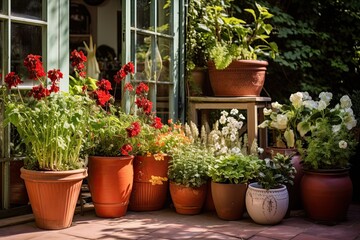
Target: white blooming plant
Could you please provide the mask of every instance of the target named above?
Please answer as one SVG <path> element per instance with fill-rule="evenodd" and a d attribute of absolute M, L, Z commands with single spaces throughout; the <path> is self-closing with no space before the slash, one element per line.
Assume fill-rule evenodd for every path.
<path fill-rule="evenodd" d="M 319 100 L 314 103 L 311 113 L 304 118 L 297 126 L 297 130 L 303 139 L 302 145 L 298 145 L 298 149 L 302 156 L 303 166 L 310 169 L 336 169 L 349 167 L 349 159 L 355 152 L 356 145 L 357 143 L 351 130 L 356 126 L 357 122 L 353 113 L 351 99 L 346 95 L 342 96 L 339 103 L 332 107 L 331 104 L 332 94 L 328 92 L 322 92 L 319 96 Z"/>
<path fill-rule="evenodd" d="M 296 148 L 296 143 L 300 138 L 300 134 L 297 130 L 297 125 L 308 115 L 314 107 L 315 103 L 307 92 L 298 92 L 290 95 L 290 104 L 281 104 L 277 102 L 271 103 L 272 109 L 264 108 L 263 111 L 265 119 L 258 127 L 261 128 L 267 128 L 272 130 L 274 138 L 274 147 L 287 148 Z"/>

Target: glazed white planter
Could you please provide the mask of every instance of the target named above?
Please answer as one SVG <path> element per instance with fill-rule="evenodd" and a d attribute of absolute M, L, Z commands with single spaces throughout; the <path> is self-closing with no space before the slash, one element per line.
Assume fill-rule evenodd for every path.
<path fill-rule="evenodd" d="M 289 203 L 289 197 L 287 189 L 285 185 L 282 185 L 280 188 L 267 190 L 260 187 L 259 183 L 251 183 L 248 187 L 246 194 L 246 205 L 247 211 L 249 215 L 253 221 L 259 224 L 270 224 L 268 225 L 276 224 L 282 221 L 287 211 Z"/>

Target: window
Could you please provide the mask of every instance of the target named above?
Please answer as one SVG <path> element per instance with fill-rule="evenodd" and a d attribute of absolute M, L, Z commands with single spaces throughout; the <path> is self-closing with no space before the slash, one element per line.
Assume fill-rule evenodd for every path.
<path fill-rule="evenodd" d="M 159 0 L 155 1 L 141 0 L 134 0 L 132 1 L 122 1 L 123 23 L 123 37 L 122 56 L 123 62 L 133 61 L 135 66 L 135 77 L 132 83 L 146 82 L 150 87 L 149 98 L 153 103 L 153 109 L 157 114 L 165 122 L 169 119 L 180 119 L 184 114 L 184 94 L 183 81 L 180 81 L 182 74 L 182 69 L 178 67 L 181 60 L 181 38 L 179 42 L 180 32 L 182 28 L 179 24 L 184 22 L 182 13 L 183 1 L 171 0 Z M 124 106 L 128 110 L 130 106 Z"/>
<path fill-rule="evenodd" d="M 4 85 L 4 76 L 11 71 L 15 71 L 20 74 L 26 77 L 23 61 L 28 54 L 34 54 L 41 55 L 46 70 L 55 68 L 60 69 L 64 73 L 63 82 L 59 84 L 61 89 L 66 91 L 68 87 L 69 61 L 69 28 L 69 0 L 63 0 L 59 1 L 53 0 L 0 0 L 0 71 L 1 85 Z M 0 172 L 5 174 L 0 175 L 0 209 L 9 209 L 12 204 L 10 196 L 10 188 L 9 180 L 11 175 L 9 162 L 15 162 L 10 148 L 16 139 L 12 138 L 12 131 L 8 128 L 4 130 L 0 127 Z M 32 81 L 25 81 L 20 87 L 20 89 L 28 89 L 32 87 Z M 3 121 L 2 106 L 0 101 L 0 125 Z"/>

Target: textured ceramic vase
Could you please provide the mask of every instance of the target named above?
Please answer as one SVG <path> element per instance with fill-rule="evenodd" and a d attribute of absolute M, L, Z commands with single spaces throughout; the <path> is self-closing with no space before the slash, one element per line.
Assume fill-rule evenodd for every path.
<path fill-rule="evenodd" d="M 258 183 L 251 183 L 247 189 L 246 198 L 246 208 L 249 215 L 253 220 L 255 222 L 259 224 L 267 224 L 271 225 L 276 224 L 282 221 L 286 214 L 288 207 L 289 201 L 289 197 L 287 189 L 285 185 L 280 185 L 282 186 L 276 189 L 271 189 L 267 190 L 260 187 Z"/>
<path fill-rule="evenodd" d="M 66 171 L 34 171 L 21 168 L 21 178 L 23 178 L 25 182 L 36 224 L 39 228 L 53 230 L 66 228 L 70 227 L 72 222 L 83 179 L 87 176 L 87 169 L 72 170 Z"/>

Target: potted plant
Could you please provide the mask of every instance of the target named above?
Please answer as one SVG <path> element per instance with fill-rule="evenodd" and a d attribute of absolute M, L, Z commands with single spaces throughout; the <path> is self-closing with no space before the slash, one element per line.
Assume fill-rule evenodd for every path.
<path fill-rule="evenodd" d="M 85 150 L 88 156 L 89 179 L 88 177 L 89 188 L 97 217 L 120 217 L 126 214 L 133 183 L 133 167 L 132 163 L 134 156 L 131 155 L 136 136 L 141 132 L 139 120 L 136 116 L 127 114 L 117 107 L 111 104 L 114 100 L 110 93 L 112 89 L 111 83 L 106 78 L 96 82 L 96 90 L 90 91 L 87 84 L 84 65 L 86 58 L 81 51 L 74 50 L 71 54 L 71 62 L 77 77 L 81 78 L 74 86 L 83 84 L 82 90 L 78 95 L 90 95 L 97 102 L 91 109 L 92 120 L 89 125 L 89 140 Z M 134 72 L 134 67 L 130 61 L 123 66 L 114 77 L 114 83 L 120 83 L 129 74 Z"/>
<path fill-rule="evenodd" d="M 344 220 L 351 200 L 352 190 L 352 183 L 349 176 L 349 159 L 354 154 L 357 143 L 351 130 L 356 126 L 357 122 L 353 113 L 351 99 L 346 95 L 342 96 L 336 106 L 331 104 L 333 94 L 329 92 L 323 92 L 319 94 L 319 100 L 314 102 L 314 107 L 311 112 L 303 121 L 298 124 L 297 128 L 304 139 L 300 148 L 298 148 L 302 156 L 304 175 L 301 182 L 301 188 L 304 208 L 309 218 L 319 221 L 334 223 Z"/>
<path fill-rule="evenodd" d="M 169 166 L 168 175 L 170 182 L 170 194 L 175 207 L 176 212 L 182 214 L 199 214 L 206 200 L 208 173 L 208 169 L 209 165 L 215 158 L 212 152 L 204 146 L 199 145 L 195 143 L 196 144 L 185 144 L 176 149 L 172 155 Z"/>
<path fill-rule="evenodd" d="M 256 178 L 256 182 L 250 183 L 246 193 L 246 208 L 249 215 L 256 223 L 263 224 L 277 224 L 285 217 L 289 204 L 289 196 L 287 188 L 288 185 L 292 185 L 295 177 L 296 170 L 292 165 L 291 160 L 291 156 L 277 153 L 273 158 L 266 158 L 261 162 L 259 171 Z"/>
<path fill-rule="evenodd" d="M 211 188 L 215 209 L 217 214 L 221 219 L 228 220 L 235 220 L 241 218 L 245 210 L 245 195 L 248 182 L 255 177 L 259 166 L 258 150 L 256 140 L 253 142 L 249 153 L 247 145 L 247 136 L 241 136 L 244 117 L 236 108 L 229 111 L 222 111 L 220 117 L 214 125 L 212 130 L 209 134 L 208 140 L 208 144 L 217 158 L 212 163 L 209 168 L 209 175 L 211 178 Z"/>
<path fill-rule="evenodd" d="M 5 76 L 5 82 L 9 91 L 13 88 L 17 88 L 17 94 L 10 93 L 4 98 L 5 104 L 5 124 L 13 123 L 26 147 L 26 157 L 23 168 L 21 168 L 21 178 L 24 179 L 37 226 L 44 229 L 60 229 L 70 227 L 83 179 L 87 176 L 87 170 L 80 155 L 85 143 L 91 117 L 90 112 L 93 101 L 86 96 L 72 96 L 59 90 L 58 84 L 63 75 L 59 69 L 49 70 L 46 74 L 41 61 L 41 56 L 29 54 L 24 60 L 24 64 L 28 71 L 30 79 L 35 80 L 37 84 L 26 94 L 21 93 L 17 86 L 23 82 L 15 72 L 11 72 Z"/>
<path fill-rule="evenodd" d="M 272 26 L 265 22 L 274 16 L 268 12 L 267 8 L 255 2 L 255 9 L 245 9 L 245 12 L 250 13 L 253 18 L 253 22 L 249 23 L 243 20 L 230 15 L 228 11 L 231 4 L 225 6 L 221 5 L 209 6 L 207 9 L 207 14 L 204 18 L 206 21 L 205 36 L 214 43 L 209 50 L 209 59 L 208 66 L 211 85 L 214 92 L 215 96 L 259 96 L 264 83 L 266 68 L 269 62 L 257 60 L 264 56 L 274 58 L 278 51 L 276 43 L 267 41 L 272 31 Z M 242 80 L 239 84 L 238 80 Z"/>

